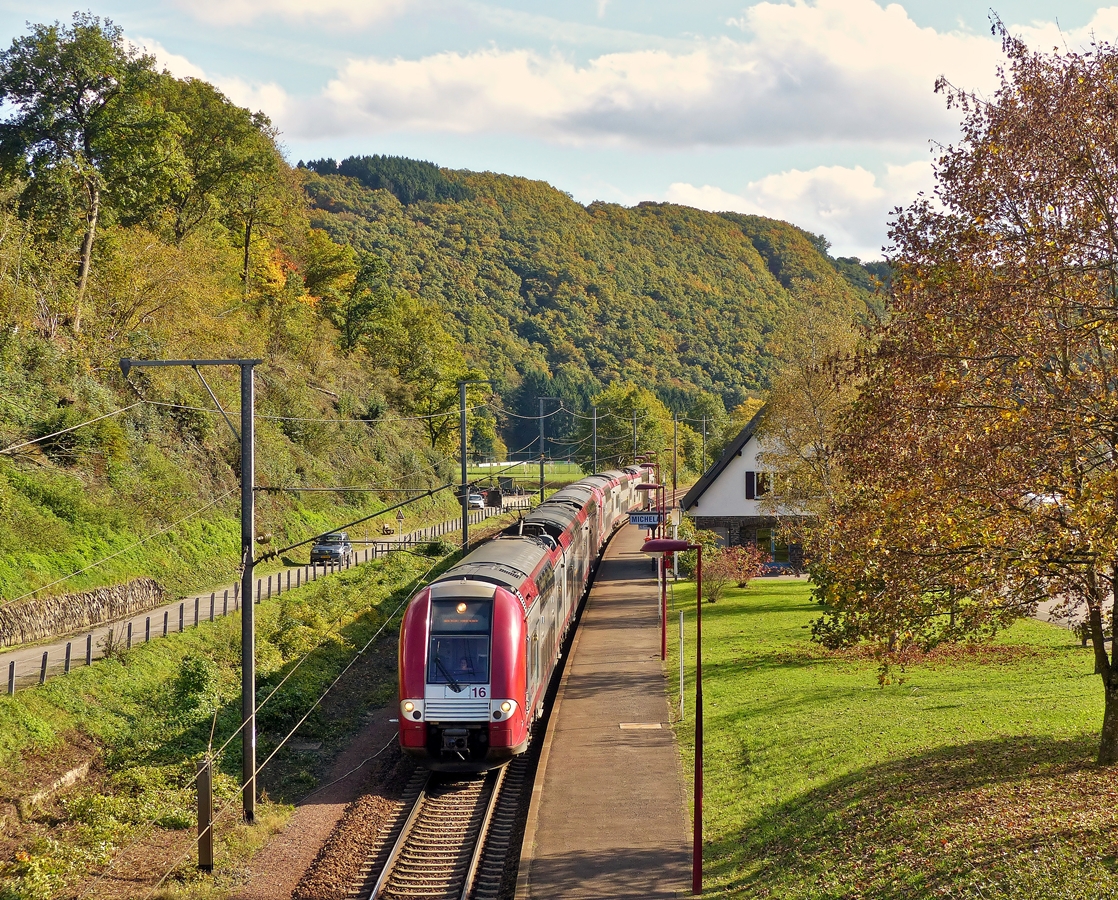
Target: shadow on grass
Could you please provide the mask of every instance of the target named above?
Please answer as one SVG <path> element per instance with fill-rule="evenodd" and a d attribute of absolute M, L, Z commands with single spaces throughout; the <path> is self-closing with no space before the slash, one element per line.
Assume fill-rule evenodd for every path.
<path fill-rule="evenodd" d="M 1073 893 L 1057 895 L 1078 897 L 1101 871 L 1112 878 L 1113 860 L 1099 856 L 1108 852 L 1099 836 L 1118 825 L 1118 814 L 1109 798 L 1113 773 L 1092 764 L 1098 738 L 1086 735 L 1065 741 L 1037 735 L 985 740 L 941 748 L 842 776 L 782 804 L 769 807 L 740 832 L 711 845 L 707 874 L 725 886 L 729 896 L 839 898 L 852 897 L 881 898 L 1042 896 L 1057 882 L 1075 885 Z M 1021 861 L 1035 869 L 1043 869 L 1032 886 L 1022 881 Z M 1090 878 L 1081 866 L 1087 858 Z"/>

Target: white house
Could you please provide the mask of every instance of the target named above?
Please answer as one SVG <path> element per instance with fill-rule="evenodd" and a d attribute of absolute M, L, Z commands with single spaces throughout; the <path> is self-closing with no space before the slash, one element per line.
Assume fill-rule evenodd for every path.
<path fill-rule="evenodd" d="M 727 446 L 720 458 L 710 467 L 681 500 L 682 509 L 694 520 L 697 527 L 715 532 L 724 546 L 757 544 L 771 552 L 775 561 L 787 561 L 798 566 L 802 561 L 802 554 L 798 546 L 787 547 L 782 544 L 777 533 L 780 511 L 774 513 L 766 495 L 773 489 L 773 475 L 758 461 L 764 450 L 763 441 L 757 432 L 764 410 L 757 414 Z"/>

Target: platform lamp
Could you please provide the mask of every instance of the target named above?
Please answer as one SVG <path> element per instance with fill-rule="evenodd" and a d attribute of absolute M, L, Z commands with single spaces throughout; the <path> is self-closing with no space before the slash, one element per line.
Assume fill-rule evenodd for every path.
<path fill-rule="evenodd" d="M 667 610 L 666 601 L 666 560 L 663 553 L 654 553 L 657 563 L 657 570 L 659 578 L 660 596 L 661 651 L 661 659 L 666 661 L 666 614 Z M 658 492 L 664 490 L 665 485 L 657 483 L 642 483 L 635 486 L 636 490 L 647 492 L 654 490 Z M 657 538 L 653 538 L 645 542 L 645 548 L 656 542 Z M 663 514 L 658 512 L 660 523 L 657 528 L 661 527 L 663 522 Z"/>
<path fill-rule="evenodd" d="M 697 550 L 696 581 L 696 666 L 695 733 L 694 803 L 692 894 L 699 895 L 702 889 L 702 817 L 703 795 L 703 704 L 701 658 L 701 600 L 702 578 L 702 546 L 683 540 L 662 538 L 646 541 L 641 551 L 663 559 L 664 554 L 693 550 Z"/>

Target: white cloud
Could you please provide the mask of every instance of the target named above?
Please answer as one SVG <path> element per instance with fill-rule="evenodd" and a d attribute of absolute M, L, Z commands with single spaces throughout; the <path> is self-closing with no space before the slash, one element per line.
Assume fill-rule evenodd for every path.
<path fill-rule="evenodd" d="M 881 7 L 872 0 L 797 0 L 791 4 L 763 2 L 748 9 L 738 22 L 747 34 L 737 39 L 697 40 L 684 50 L 647 49 L 601 55 L 585 63 L 524 49 L 441 53 L 414 60 L 369 58 L 348 60 L 320 98 L 307 104 L 288 128 L 300 135 L 377 134 L 387 131 L 504 132 L 567 142 L 597 141 L 666 146 L 778 144 L 794 141 L 916 141 L 949 133 L 954 124 L 941 98 L 932 95 L 933 80 L 943 72 L 960 84 L 988 88 L 1001 52 L 992 38 L 918 27 L 898 4 Z"/>
<path fill-rule="evenodd" d="M 154 56 L 159 66 L 166 69 L 177 78 L 192 78 L 205 79 L 204 71 L 185 57 L 168 51 L 161 43 L 150 38 L 138 37 L 132 41 L 145 52 Z"/>
<path fill-rule="evenodd" d="M 933 184 L 931 162 L 915 162 L 904 165 L 889 165 L 880 177 L 862 167 L 821 166 L 805 171 L 794 169 L 765 177 L 750 183 L 740 195 L 710 185 L 696 186 L 686 183 L 673 183 L 664 196 L 669 201 L 712 211 L 731 211 L 763 215 L 791 222 L 807 230 L 825 235 L 833 243 L 832 252 L 838 255 L 853 255 L 865 259 L 880 258 L 884 224 L 892 208 L 910 203 L 920 191 L 930 192 Z"/>
<path fill-rule="evenodd" d="M 200 20 L 217 24 L 246 24 L 265 17 L 279 17 L 290 20 L 312 20 L 318 24 L 328 24 L 332 22 L 363 25 L 399 14 L 413 4 L 413 0 L 180 0 L 180 5 Z"/>
<path fill-rule="evenodd" d="M 254 111 L 262 111 L 275 121 L 280 120 L 286 115 L 289 105 L 289 97 L 281 86 L 273 82 L 265 83 L 247 82 L 239 78 L 216 78 L 212 81 L 236 104 Z"/>

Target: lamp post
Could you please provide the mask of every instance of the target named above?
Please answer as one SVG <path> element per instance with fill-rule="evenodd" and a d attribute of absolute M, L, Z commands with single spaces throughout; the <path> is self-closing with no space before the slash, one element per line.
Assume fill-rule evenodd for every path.
<path fill-rule="evenodd" d="M 666 635 L 666 564 L 662 554 L 657 554 L 657 569 L 660 592 L 661 659 L 666 661 L 666 648 L 667 644 Z M 647 492 L 655 491 L 659 494 L 664 491 L 666 485 L 658 483 L 641 483 L 635 486 L 636 490 Z M 660 525 L 654 526 L 658 529 L 662 528 L 663 520 L 663 512 L 657 509 Z M 646 548 L 649 543 L 655 542 L 656 537 L 645 543 Z"/>
<path fill-rule="evenodd" d="M 641 550 L 661 558 L 666 553 L 674 553 L 693 549 L 697 551 L 696 582 L 696 652 L 695 733 L 693 859 L 692 872 L 692 894 L 699 895 L 702 889 L 702 817 L 703 795 L 703 708 L 701 654 L 701 600 L 702 578 L 702 546 L 682 540 L 662 538 L 647 541 Z"/>

